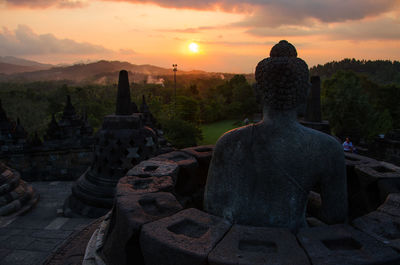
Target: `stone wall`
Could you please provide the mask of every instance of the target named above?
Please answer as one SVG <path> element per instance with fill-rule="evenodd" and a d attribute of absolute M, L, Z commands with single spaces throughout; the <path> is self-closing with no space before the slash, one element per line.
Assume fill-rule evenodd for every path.
<path fill-rule="evenodd" d="M 74 180 L 78 179 L 91 164 L 92 156 L 92 148 L 86 147 L 88 148 L 63 149 L 57 150 L 34 150 L 27 152 L 16 153 L 4 155 L 0 158 L 1 161 L 20 172 L 22 179 L 26 181 L 59 181 Z"/>
<path fill-rule="evenodd" d="M 400 142 L 399 140 L 387 139 L 383 139 L 377 138 L 369 147 L 369 155 L 370 155 L 377 159 L 387 161 L 396 165 L 400 166 Z"/>
<path fill-rule="evenodd" d="M 388 163 L 355 154 L 346 154 L 350 211 L 349 224 L 326 225 L 308 213 L 307 219 L 309 226 L 294 234 L 285 228 L 259 227 L 231 224 L 221 218 L 202 211 L 202 194 L 212 153 L 213 146 L 204 146 L 185 149 L 161 155 L 142 162 L 133 168 L 119 182 L 116 189 L 116 197 L 113 209 L 93 236 L 89 243 L 83 264 L 134 264 L 159 265 L 180 264 L 184 265 L 203 264 L 223 265 L 236 264 L 370 264 L 400 264 L 400 218 L 400 168 Z"/>

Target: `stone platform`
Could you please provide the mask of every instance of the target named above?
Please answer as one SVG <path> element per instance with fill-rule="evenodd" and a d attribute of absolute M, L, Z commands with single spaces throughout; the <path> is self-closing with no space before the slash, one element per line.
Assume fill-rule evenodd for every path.
<path fill-rule="evenodd" d="M 21 216 L 7 217 L 0 217 L 0 265 L 31 265 L 52 264 L 54 263 L 45 263 L 47 258 L 57 252 L 57 249 L 72 236 L 79 232 L 95 219 L 85 218 L 66 218 L 62 216 L 61 210 L 65 199 L 68 195 L 74 182 L 64 182 L 57 181 L 53 182 L 34 182 L 30 184 L 40 196 L 40 200 L 32 210 Z M 86 243 L 82 241 L 83 252 L 82 259 Z M 70 264 L 79 264 L 72 261 Z M 79 233 L 80 237 L 83 234 Z"/>
<path fill-rule="evenodd" d="M 349 190 L 360 196 L 349 197 L 351 204 L 361 206 L 367 211 L 371 205 L 382 205 L 372 213 L 359 212 L 353 215 L 349 224 L 335 225 L 327 225 L 312 216 L 307 217 L 309 227 L 302 229 L 295 235 L 286 228 L 259 227 L 231 224 L 219 217 L 206 213 L 201 207 L 203 186 L 213 147 L 203 146 L 171 152 L 142 162 L 129 171 L 127 175 L 119 181 L 113 210 L 93 234 L 86 250 L 84 265 L 105 264 L 128 264 L 159 265 L 177 264 L 188 265 L 201 264 L 224 265 L 240 264 L 244 265 L 265 264 L 384 264 L 400 264 L 400 225 L 399 221 L 400 209 L 400 190 L 396 190 L 396 184 L 389 192 L 390 196 L 383 202 L 380 195 L 384 195 L 388 190 L 380 187 L 379 183 L 388 179 L 392 184 L 400 182 L 400 169 L 392 165 L 357 155 L 346 155 L 346 163 L 349 174 Z M 373 194 L 377 195 L 368 200 L 364 199 Z M 371 191 L 370 187 L 376 186 L 376 190 Z"/>

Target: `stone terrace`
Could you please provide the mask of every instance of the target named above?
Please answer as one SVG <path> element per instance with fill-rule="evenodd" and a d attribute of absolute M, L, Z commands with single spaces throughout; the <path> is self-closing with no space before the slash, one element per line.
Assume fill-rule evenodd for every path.
<path fill-rule="evenodd" d="M 76 232 L 81 230 L 94 219 L 86 218 L 68 218 L 62 217 L 61 211 L 65 198 L 69 195 L 73 182 L 62 182 L 56 181 L 54 182 L 35 182 L 31 184 L 40 196 L 39 203 L 30 211 L 22 216 L 11 218 L 0 217 L 0 265 L 25 265 L 23 264 L 36 265 L 43 264 L 48 256 L 55 252 L 68 238 Z"/>

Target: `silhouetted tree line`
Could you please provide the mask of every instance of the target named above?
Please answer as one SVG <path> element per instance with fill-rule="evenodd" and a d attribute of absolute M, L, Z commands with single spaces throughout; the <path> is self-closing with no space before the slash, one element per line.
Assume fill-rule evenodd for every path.
<path fill-rule="evenodd" d="M 341 70 L 352 71 L 367 76 L 369 80 L 378 84 L 396 84 L 400 85 L 400 61 L 380 60 L 365 60 L 347 59 L 349 58 L 339 61 L 335 61 L 329 62 L 323 65 L 313 66 L 310 70 L 310 75 L 319 75 L 323 79 L 328 79 L 337 72 Z"/>
<path fill-rule="evenodd" d="M 398 103 L 400 100 L 400 85 L 390 84 L 380 85 L 370 80 L 367 76 L 350 71 L 338 71 L 329 78 L 323 81 L 321 95 L 323 116 L 330 122 L 333 133 L 342 138 L 349 136 L 356 142 L 361 140 L 370 141 L 379 134 L 384 134 L 394 128 L 400 128 L 400 106 Z"/>

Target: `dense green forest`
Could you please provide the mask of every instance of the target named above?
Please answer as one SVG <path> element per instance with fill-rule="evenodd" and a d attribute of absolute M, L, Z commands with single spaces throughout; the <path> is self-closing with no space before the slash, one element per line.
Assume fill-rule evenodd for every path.
<path fill-rule="evenodd" d="M 176 99 L 173 80 L 165 78 L 164 85 L 142 83 L 131 83 L 131 98 L 139 107 L 142 102 L 142 95 L 145 95 L 147 103 L 150 109 L 164 130 L 168 139 L 178 147 L 196 145 L 202 137 L 202 133 L 200 129 L 200 124 L 231 118 L 242 118 L 259 111 L 251 86 L 243 75 L 236 75 L 228 81 L 214 77 L 205 77 L 194 80 L 178 80 L 176 91 Z M 115 112 L 115 102 L 117 90 L 117 85 L 91 85 L 75 86 L 62 81 L 42 81 L 44 82 L 21 83 L 0 83 L 0 98 L 9 117 L 15 120 L 19 117 L 22 124 L 31 136 L 35 131 L 40 135 L 44 134 L 53 113 L 59 119 L 63 110 L 67 95 L 70 95 L 77 112 L 81 115 L 86 112 L 89 122 L 96 129 L 100 128 L 104 116 Z"/>
<path fill-rule="evenodd" d="M 323 78 L 321 96 L 323 118 L 330 121 L 332 133 L 340 137 L 351 136 L 356 142 L 362 140 L 369 141 L 379 134 L 383 134 L 393 128 L 400 128 L 400 72 L 398 62 L 344 60 L 340 62 L 334 62 L 311 68 L 311 74 L 320 73 Z M 166 77 L 163 85 L 140 82 L 131 84 L 131 98 L 140 107 L 143 94 L 145 95 L 150 109 L 164 130 L 168 139 L 177 147 L 197 145 L 203 136 L 199 125 L 225 120 L 241 120 L 261 111 L 261 106 L 257 102 L 251 84 L 244 75 L 234 75 L 230 80 L 217 77 L 203 76 L 198 78 L 178 79 L 175 99 L 174 84 L 172 77 Z M 36 131 L 42 136 L 53 113 L 57 118 L 61 116 L 67 95 L 71 95 L 72 102 L 79 114 L 87 113 L 90 124 L 96 129 L 100 128 L 104 116 L 115 112 L 115 104 L 117 84 L 107 85 L 90 84 L 84 85 L 75 85 L 66 81 L 45 81 L 41 82 L 19 83 L 8 82 L 0 83 L 0 98 L 9 117 L 15 120 L 19 117 L 22 124 L 31 135 Z M 349 71 L 349 65 L 359 65 L 358 71 Z M 386 75 L 380 75 L 381 68 L 385 71 Z M 372 70 L 360 71 L 367 68 Z"/>
<path fill-rule="evenodd" d="M 400 61 L 378 60 L 358 60 L 354 59 L 344 59 L 340 61 L 334 61 L 321 65 L 314 66 L 310 68 L 310 75 L 317 75 L 321 77 L 321 79 L 325 79 L 329 78 L 337 72 L 342 70 L 347 71 L 352 71 L 356 73 L 360 74 L 366 77 L 371 81 L 378 84 L 395 84 L 400 85 Z"/>

